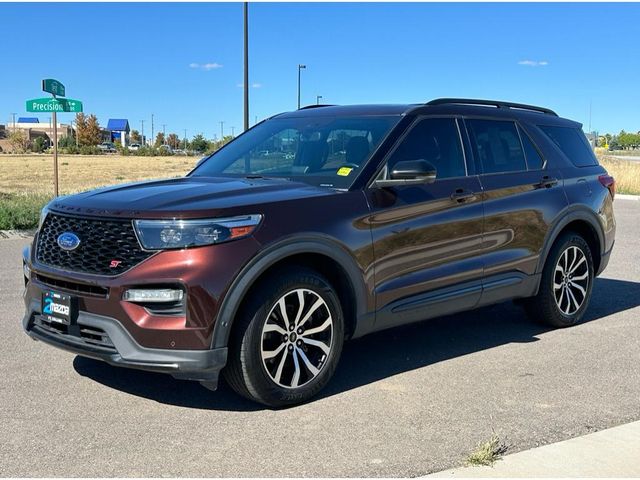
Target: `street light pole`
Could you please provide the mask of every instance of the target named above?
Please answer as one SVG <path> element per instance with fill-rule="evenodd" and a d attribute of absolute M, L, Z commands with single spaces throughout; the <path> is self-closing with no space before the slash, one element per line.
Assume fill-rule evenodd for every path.
<path fill-rule="evenodd" d="M 163 144 L 166 144 L 166 124 L 162 124 L 163 130 Z"/>
<path fill-rule="evenodd" d="M 16 113 L 11 113 L 12 117 L 13 130 L 14 134 L 16 129 L 16 124 L 15 119 Z"/>
<path fill-rule="evenodd" d="M 320 99 L 324 98 L 321 96 L 323 95 L 317 95 L 316 98 L 316 103 L 317 101 L 316 105 L 319 105 Z"/>
<path fill-rule="evenodd" d="M 301 71 L 302 69 L 306 69 L 306 65 L 300 64 L 298 66 L 298 75 L 297 104 L 297 108 L 300 109 L 301 103 Z"/>
<path fill-rule="evenodd" d="M 244 75 L 244 129 L 245 131 L 249 129 L 249 75 L 248 52 L 248 2 L 244 2 Z"/>
<path fill-rule="evenodd" d="M 235 136 L 235 128 L 233 125 L 231 128 L 232 134 L 232 138 L 236 137 Z"/>
<path fill-rule="evenodd" d="M 151 114 L 151 140 L 154 144 L 155 143 L 154 132 L 154 114 Z"/>
<path fill-rule="evenodd" d="M 142 146 L 145 146 L 146 144 L 144 136 L 144 120 L 141 120 L 141 140 Z"/>
<path fill-rule="evenodd" d="M 223 141 L 224 137 L 224 133 L 223 126 L 225 122 L 224 121 L 220 121 L 221 131 L 221 141 Z"/>

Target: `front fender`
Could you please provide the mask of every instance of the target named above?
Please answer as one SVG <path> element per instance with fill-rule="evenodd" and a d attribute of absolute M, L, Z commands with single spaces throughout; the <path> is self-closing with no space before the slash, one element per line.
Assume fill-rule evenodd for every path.
<path fill-rule="evenodd" d="M 212 348 L 222 348 L 227 346 L 229 337 L 234 320 L 241 302 L 259 277 L 272 266 L 292 255 L 303 254 L 321 254 L 336 260 L 344 269 L 353 288 L 356 300 L 356 322 L 367 314 L 367 292 L 364 279 L 364 275 L 354 258 L 348 250 L 338 242 L 328 236 L 316 234 L 301 234 L 286 238 L 264 249 L 243 268 L 234 280 L 223 299 L 214 328 L 212 340 Z"/>

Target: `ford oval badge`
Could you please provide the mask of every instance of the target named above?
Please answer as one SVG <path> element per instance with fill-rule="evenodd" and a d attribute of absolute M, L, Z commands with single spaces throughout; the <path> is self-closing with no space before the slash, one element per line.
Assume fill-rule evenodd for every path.
<path fill-rule="evenodd" d="M 70 251 L 74 250 L 78 247 L 80 243 L 80 239 L 76 234 L 69 232 L 65 232 L 57 237 L 57 242 L 60 248 L 66 251 Z"/>

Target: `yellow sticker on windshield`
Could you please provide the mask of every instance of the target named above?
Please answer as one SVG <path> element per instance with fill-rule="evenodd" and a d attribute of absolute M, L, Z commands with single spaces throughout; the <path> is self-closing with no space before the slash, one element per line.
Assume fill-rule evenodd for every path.
<path fill-rule="evenodd" d="M 337 174 L 337 175 L 342 176 L 348 176 L 351 172 L 354 169 L 351 167 L 342 167 L 338 169 Z"/>

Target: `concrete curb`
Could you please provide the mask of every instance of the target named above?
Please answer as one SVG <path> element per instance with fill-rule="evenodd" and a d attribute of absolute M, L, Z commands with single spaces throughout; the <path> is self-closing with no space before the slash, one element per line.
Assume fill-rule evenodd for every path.
<path fill-rule="evenodd" d="M 640 201 L 640 195 L 619 194 L 616 194 L 615 197 L 616 201 L 618 199 L 629 200 Z"/>
<path fill-rule="evenodd" d="M 560 442 L 505 456 L 491 467 L 463 467 L 435 473 L 427 476 L 439 478 L 536 477 L 640 477 L 640 421 L 630 423 Z"/>
<path fill-rule="evenodd" d="M 0 240 L 26 239 L 32 239 L 35 233 L 35 230 L 0 230 Z"/>

